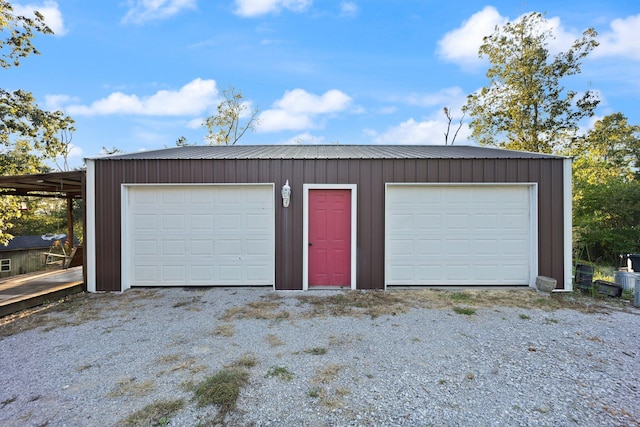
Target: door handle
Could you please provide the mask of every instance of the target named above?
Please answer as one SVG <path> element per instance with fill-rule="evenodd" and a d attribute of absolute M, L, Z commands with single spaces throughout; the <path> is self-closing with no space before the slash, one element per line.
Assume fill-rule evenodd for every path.
<path fill-rule="evenodd" d="M 312 246 L 312 242 L 309 242 L 308 245 L 310 248 Z"/>

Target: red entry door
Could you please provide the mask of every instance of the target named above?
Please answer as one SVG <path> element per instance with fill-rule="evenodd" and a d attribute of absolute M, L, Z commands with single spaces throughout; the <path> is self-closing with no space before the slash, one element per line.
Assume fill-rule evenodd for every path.
<path fill-rule="evenodd" d="M 309 190 L 308 270 L 309 274 L 308 282 L 310 286 L 351 286 L 351 190 L 335 189 L 319 190 Z"/>

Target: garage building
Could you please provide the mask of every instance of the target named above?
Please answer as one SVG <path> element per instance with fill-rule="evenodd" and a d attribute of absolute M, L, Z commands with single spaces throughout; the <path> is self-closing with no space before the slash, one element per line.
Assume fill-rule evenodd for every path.
<path fill-rule="evenodd" d="M 469 146 L 373 146 L 354 145 L 244 146 L 188 146 L 87 160 L 86 218 L 88 291 L 119 291 L 138 286 L 268 286 L 281 291 L 321 288 L 382 289 L 392 286 L 533 286 L 538 275 L 556 278 L 559 290 L 571 290 L 571 159 L 557 156 Z"/>

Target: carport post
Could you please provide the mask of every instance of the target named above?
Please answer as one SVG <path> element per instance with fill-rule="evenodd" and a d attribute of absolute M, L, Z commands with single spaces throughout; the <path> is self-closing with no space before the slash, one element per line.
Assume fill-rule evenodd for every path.
<path fill-rule="evenodd" d="M 69 249 L 71 249 L 75 246 L 74 243 L 74 236 L 73 213 L 73 197 L 67 197 L 67 228 L 68 226 L 67 240 L 69 243 Z"/>

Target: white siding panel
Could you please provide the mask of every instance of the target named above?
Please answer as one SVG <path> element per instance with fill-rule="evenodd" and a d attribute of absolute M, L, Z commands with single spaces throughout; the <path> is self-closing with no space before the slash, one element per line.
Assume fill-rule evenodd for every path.
<path fill-rule="evenodd" d="M 125 273 L 130 286 L 169 286 L 200 285 L 204 286 L 265 285 L 274 285 L 275 253 L 275 232 L 273 187 L 269 185 L 226 185 L 222 186 L 194 185 L 188 186 L 145 185 L 128 187 L 124 217 L 126 249 L 122 255 L 130 257 L 123 264 L 127 266 Z"/>
<path fill-rule="evenodd" d="M 491 186 L 477 185 L 462 186 L 454 185 L 398 185 L 388 184 L 386 196 L 385 244 L 385 272 L 387 285 L 530 285 L 532 269 L 532 212 L 530 186 L 526 185 Z"/>

